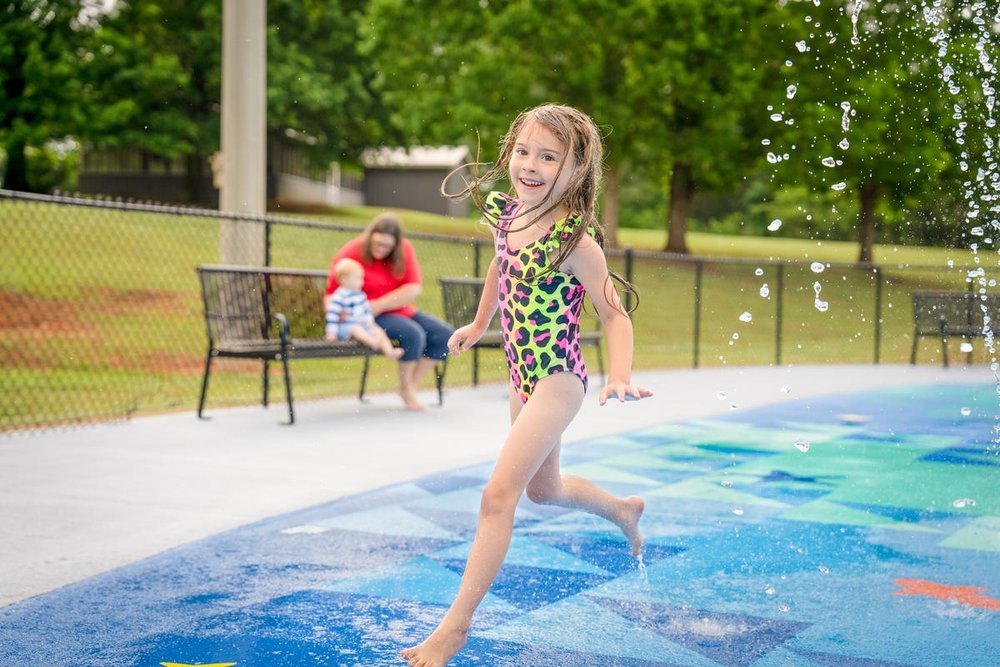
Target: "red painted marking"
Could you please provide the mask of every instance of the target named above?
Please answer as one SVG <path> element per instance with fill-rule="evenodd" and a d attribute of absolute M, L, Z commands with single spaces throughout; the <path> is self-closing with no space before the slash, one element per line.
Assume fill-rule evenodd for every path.
<path fill-rule="evenodd" d="M 987 588 L 979 586 L 955 586 L 919 579 L 896 579 L 895 583 L 902 589 L 893 593 L 897 595 L 920 595 L 942 600 L 952 599 L 962 604 L 990 610 L 1000 611 L 1000 600 L 981 593 Z"/>

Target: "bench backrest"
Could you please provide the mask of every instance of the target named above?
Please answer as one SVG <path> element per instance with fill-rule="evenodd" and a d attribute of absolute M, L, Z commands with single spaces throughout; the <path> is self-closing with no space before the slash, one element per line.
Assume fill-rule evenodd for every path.
<path fill-rule="evenodd" d="M 289 322 L 291 336 L 295 338 L 323 338 L 325 324 L 323 304 L 327 275 L 324 271 L 238 266 L 202 265 L 197 267 L 201 282 L 206 325 L 209 337 L 217 342 L 246 341 L 278 338 L 271 314 L 283 313 Z"/>
<path fill-rule="evenodd" d="M 989 315 L 991 328 L 996 328 L 1000 312 L 1000 294 L 986 295 L 985 301 L 979 295 L 971 292 L 955 291 L 916 291 L 912 294 L 915 330 L 916 335 L 943 333 L 957 335 L 981 335 L 984 327 L 984 315 Z M 982 312 L 985 305 L 986 313 Z"/>
<path fill-rule="evenodd" d="M 475 318 L 484 285 L 484 278 L 446 277 L 439 278 L 441 286 L 444 312 L 446 320 L 455 327 L 460 327 L 472 322 Z M 499 310 L 494 316 L 488 328 L 488 332 L 500 332 Z"/>

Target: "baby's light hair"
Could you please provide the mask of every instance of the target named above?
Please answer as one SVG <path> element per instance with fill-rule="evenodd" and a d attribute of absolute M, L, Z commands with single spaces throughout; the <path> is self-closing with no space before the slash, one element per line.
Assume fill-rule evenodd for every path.
<path fill-rule="evenodd" d="M 364 269 L 363 265 L 353 259 L 345 257 L 337 261 L 332 269 L 338 281 L 341 281 L 343 276 L 350 274 L 364 274 Z"/>

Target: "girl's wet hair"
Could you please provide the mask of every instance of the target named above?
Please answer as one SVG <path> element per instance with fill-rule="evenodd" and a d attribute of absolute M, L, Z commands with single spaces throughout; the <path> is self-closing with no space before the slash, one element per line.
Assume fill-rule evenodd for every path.
<path fill-rule="evenodd" d="M 605 237 L 603 227 L 597 217 L 597 199 L 603 171 L 603 144 L 600 130 L 588 115 L 572 107 L 553 104 L 546 104 L 522 112 L 514 120 L 500 143 L 500 151 L 497 159 L 485 173 L 480 174 L 481 163 L 477 152 L 477 160 L 459 167 L 447 175 L 442 183 L 441 192 L 443 196 L 456 199 L 471 197 L 490 225 L 497 226 L 486 210 L 481 188 L 505 179 L 518 135 L 527 123 L 535 122 L 551 132 L 561 141 L 566 150 L 555 179 L 557 182 L 564 169 L 573 169 L 572 175 L 558 200 L 544 201 L 536 206 L 524 208 L 516 217 L 535 212 L 542 216 L 564 206 L 571 216 L 579 216 L 584 224 L 574 225 L 571 237 L 561 243 L 551 262 L 551 271 L 560 265 L 576 247 L 589 228 L 594 229 L 596 242 L 603 250 Z M 458 193 L 446 192 L 449 179 L 471 167 L 473 176 Z M 636 295 L 635 304 L 639 302 L 633 286 L 613 272 L 609 272 L 613 280 L 618 282 L 626 290 Z M 609 303 L 615 304 L 610 294 L 606 294 Z"/>

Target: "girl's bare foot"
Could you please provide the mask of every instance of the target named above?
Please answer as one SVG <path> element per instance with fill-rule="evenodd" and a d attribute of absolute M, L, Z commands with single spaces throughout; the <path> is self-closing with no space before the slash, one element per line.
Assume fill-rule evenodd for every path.
<path fill-rule="evenodd" d="M 403 650 L 401 653 L 411 667 L 444 667 L 448 662 L 466 643 L 468 628 L 446 628 L 443 624 L 438 626 L 432 634 L 420 644 Z"/>
<path fill-rule="evenodd" d="M 384 356 L 394 360 L 397 360 L 401 358 L 406 351 L 401 348 L 390 347 L 384 352 Z"/>
<path fill-rule="evenodd" d="M 632 554 L 638 556 L 642 553 L 643 538 L 638 525 L 644 509 L 644 500 L 638 496 L 630 496 L 625 498 L 617 516 L 616 523 L 629 541 L 632 550 Z"/>

